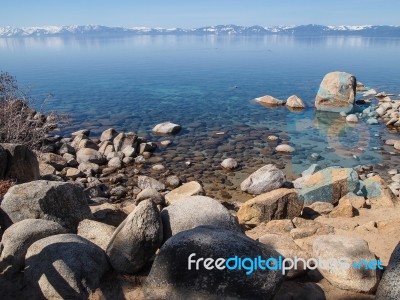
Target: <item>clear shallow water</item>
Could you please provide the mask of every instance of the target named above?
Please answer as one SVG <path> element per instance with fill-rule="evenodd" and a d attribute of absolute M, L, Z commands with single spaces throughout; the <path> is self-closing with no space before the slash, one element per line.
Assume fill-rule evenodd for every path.
<path fill-rule="evenodd" d="M 280 36 L 250 37 L 180 36 L 139 36 L 130 38 L 100 39 L 68 39 L 52 38 L 0 39 L 0 68 L 16 76 L 20 84 L 30 86 L 33 94 L 42 100 L 49 92 L 55 96 L 45 109 L 68 113 L 72 117 L 73 126 L 64 130 L 65 134 L 83 128 L 90 128 L 95 136 L 111 126 L 119 130 L 134 131 L 153 140 L 161 139 L 151 135 L 151 129 L 155 124 L 168 120 L 183 125 L 183 132 L 172 138 L 174 145 L 160 152 L 157 159 L 176 172 L 205 181 L 219 171 L 221 180 L 208 179 L 212 181 L 225 183 L 227 177 L 220 170 L 219 164 L 224 157 L 235 157 L 242 163 L 242 172 L 234 175 L 238 181 L 248 172 L 268 162 L 282 163 L 290 174 L 298 174 L 313 162 L 308 157 L 313 151 L 322 154 L 321 164 L 346 166 L 392 163 L 393 157 L 372 148 L 382 146 L 382 138 L 374 135 L 379 134 L 387 135 L 383 126 L 367 126 L 362 123 L 353 128 L 348 126 L 336 116 L 316 115 L 313 109 L 313 101 L 321 80 L 326 73 L 337 70 L 353 73 L 363 83 L 378 90 L 400 94 L 400 39 L 349 37 L 299 38 Z M 284 107 L 272 110 L 255 103 L 252 99 L 267 94 L 283 99 L 293 94 L 300 96 L 310 108 L 294 114 Z M 277 134 L 285 141 L 296 147 L 297 153 L 291 156 L 273 153 L 274 146 L 265 139 L 271 134 Z M 195 161 L 189 172 L 184 165 L 185 160 Z M 225 136 L 215 136 L 218 131 L 226 132 Z M 358 160 L 353 158 L 354 153 L 358 156 Z"/>

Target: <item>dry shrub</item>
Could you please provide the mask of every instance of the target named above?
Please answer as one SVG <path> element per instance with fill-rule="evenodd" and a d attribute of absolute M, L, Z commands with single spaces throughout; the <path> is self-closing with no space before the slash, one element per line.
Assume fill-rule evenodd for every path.
<path fill-rule="evenodd" d="M 11 187 L 15 184 L 15 182 L 10 180 L 0 180 L 0 204 L 2 200 L 2 199 L 9 189 Z"/>
<path fill-rule="evenodd" d="M 51 113 L 45 115 L 31 108 L 32 104 L 36 101 L 18 87 L 15 77 L 5 72 L 0 72 L 0 143 L 12 143 L 23 144 L 32 149 L 40 149 L 44 142 L 48 133 L 68 121 L 67 116 Z"/>

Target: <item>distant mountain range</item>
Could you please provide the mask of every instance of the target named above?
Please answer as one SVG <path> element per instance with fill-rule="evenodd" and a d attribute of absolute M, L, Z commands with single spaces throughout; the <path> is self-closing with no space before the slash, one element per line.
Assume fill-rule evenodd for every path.
<path fill-rule="evenodd" d="M 248 27 L 233 25 L 222 25 L 205 27 L 193 29 L 171 28 L 167 29 L 163 28 L 154 28 L 136 27 L 130 28 L 101 26 L 97 25 L 90 25 L 82 26 L 74 25 L 72 26 L 56 26 L 34 27 L 15 28 L 11 27 L 0 27 L 0 38 L 15 37 L 51 37 L 96 36 L 118 36 L 141 35 L 244 35 L 283 35 L 306 36 L 330 36 L 334 35 L 338 36 L 349 35 L 353 35 L 371 37 L 400 37 L 400 26 L 375 26 L 371 25 L 357 26 L 334 26 L 312 25 L 290 26 L 280 26 L 270 27 L 254 26 Z"/>

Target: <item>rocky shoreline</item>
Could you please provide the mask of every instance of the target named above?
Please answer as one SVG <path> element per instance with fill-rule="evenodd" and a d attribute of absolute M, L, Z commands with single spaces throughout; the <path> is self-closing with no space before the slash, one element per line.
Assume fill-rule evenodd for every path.
<path fill-rule="evenodd" d="M 254 166 L 243 166 L 232 157 L 221 159 L 217 167 L 221 174 L 214 177 L 211 183 L 204 181 L 208 162 L 199 154 L 199 161 L 174 158 L 172 162 L 161 159 L 159 153 L 166 154 L 181 126 L 167 122 L 155 125 L 153 132 L 164 137 L 155 143 L 132 132 L 118 132 L 112 128 L 105 130 L 99 138 L 91 138 L 89 130 L 80 130 L 67 137 L 49 136 L 42 150 L 34 152 L 21 145 L 0 144 L 0 177 L 17 181 L 1 196 L 0 293 L 2 299 L 48 298 L 107 299 L 155 299 L 182 298 L 215 299 L 219 298 L 260 299 L 374 299 L 397 299 L 400 293 L 397 283 L 400 263 L 397 233 L 400 229 L 399 205 L 400 175 L 395 165 L 388 171 L 362 165 L 352 168 L 336 166 L 321 167 L 318 163 L 318 152 L 310 155 L 316 160 L 298 176 L 287 175 L 286 166 L 280 163 L 268 164 L 254 170 Z M 316 101 L 317 110 L 341 110 L 341 117 L 346 124 L 366 123 L 369 127 L 383 120 L 391 131 L 397 131 L 400 126 L 400 104 L 389 95 L 364 88 L 351 74 L 335 72 L 327 75 L 322 82 Z M 340 259 L 346 256 L 351 262 L 380 260 L 385 268 L 353 268 L 337 272 L 300 264 L 284 276 L 279 271 L 259 270 L 248 276 L 243 271 L 188 270 L 188 258 L 192 252 L 201 257 L 267 257 Z M 296 146 L 286 142 L 284 137 L 271 135 L 266 138 L 276 153 L 289 157 L 296 152 Z M 354 103 L 357 91 L 364 91 L 363 99 L 357 102 L 369 103 L 374 96 L 378 102 L 360 110 Z M 285 104 L 294 110 L 304 108 L 304 101 L 292 95 Z M 265 95 L 258 100 L 274 107 L 286 102 Z M 395 150 L 400 150 L 400 139 L 384 141 Z M 182 151 L 190 151 L 190 145 L 180 145 Z M 245 176 L 234 177 L 239 168 Z M 170 164 L 180 164 L 178 169 L 169 168 Z M 187 176 L 198 169 L 202 170 L 195 175 Z M 222 136 L 225 132 L 217 132 L 214 137 Z"/>

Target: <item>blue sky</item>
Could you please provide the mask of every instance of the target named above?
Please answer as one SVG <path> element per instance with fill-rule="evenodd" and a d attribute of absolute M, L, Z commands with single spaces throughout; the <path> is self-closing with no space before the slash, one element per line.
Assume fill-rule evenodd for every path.
<path fill-rule="evenodd" d="M 394 0 L 253 0 L 144 0 L 140 1 L 132 0 L 67 0 L 63 1 L 47 0 L 12 0 L 2 1 L 0 9 L 0 26 L 9 26 L 20 27 L 24 26 L 101 24 L 101 25 L 130 27 L 135 26 L 158 27 L 179 27 L 188 28 L 222 24 L 253 25 L 260 25 L 264 26 L 281 25 L 319 24 L 328 25 L 362 25 L 366 24 L 379 25 L 400 25 L 400 0 Z"/>

